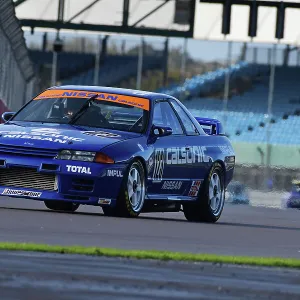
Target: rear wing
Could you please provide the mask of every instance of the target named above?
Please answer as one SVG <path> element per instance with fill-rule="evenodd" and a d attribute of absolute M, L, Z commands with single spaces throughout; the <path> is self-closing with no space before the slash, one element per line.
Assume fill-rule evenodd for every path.
<path fill-rule="evenodd" d="M 205 132 L 206 133 L 210 135 L 225 135 L 225 132 L 222 124 L 219 120 L 215 119 L 198 117 L 195 117 L 195 118 L 202 127 Z"/>

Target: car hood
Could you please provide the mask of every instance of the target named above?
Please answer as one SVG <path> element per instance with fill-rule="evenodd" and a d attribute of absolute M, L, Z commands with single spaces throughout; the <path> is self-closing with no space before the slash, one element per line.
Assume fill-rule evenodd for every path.
<path fill-rule="evenodd" d="M 47 124 L 24 122 L 17 122 L 13 124 L 8 123 L 0 125 L 0 147 L 4 145 L 7 146 L 18 146 L 48 149 L 70 149 L 98 151 L 104 147 L 127 139 L 138 137 L 141 135 L 140 134 L 134 133 L 124 132 L 99 128 L 95 128 L 83 126 L 77 126 L 65 124 Z"/>

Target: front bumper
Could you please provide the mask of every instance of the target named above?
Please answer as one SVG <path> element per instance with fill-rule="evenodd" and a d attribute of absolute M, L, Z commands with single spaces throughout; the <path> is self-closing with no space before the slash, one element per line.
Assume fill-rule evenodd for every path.
<path fill-rule="evenodd" d="M 31 157 L 27 156 L 5 155 L 5 157 L 0 157 L 0 196 L 20 197 L 37 200 L 58 200 L 90 205 L 114 205 L 118 195 L 126 167 L 126 164 L 103 164 L 79 161 L 59 160 L 48 158 L 39 158 L 35 156 Z"/>

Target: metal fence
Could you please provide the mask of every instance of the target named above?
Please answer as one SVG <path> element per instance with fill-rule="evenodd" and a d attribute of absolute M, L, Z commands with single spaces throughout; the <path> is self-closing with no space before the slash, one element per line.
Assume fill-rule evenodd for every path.
<path fill-rule="evenodd" d="M 23 32 L 15 15 L 14 5 L 12 0 L 0 0 L 0 98 L 9 109 L 14 111 L 18 109 L 35 95 L 38 90 L 37 80 L 34 73 L 34 67 L 29 57 L 28 52 L 24 38 Z"/>
<path fill-rule="evenodd" d="M 300 66 L 300 48 L 296 47 L 290 47 L 286 45 L 277 45 L 275 53 L 276 59 L 276 66 L 289 66 L 291 67 L 296 66 Z M 251 63 L 263 65 L 270 65 L 272 60 L 272 48 L 270 47 L 255 46 L 251 46 L 246 48 L 245 55 L 244 59 Z"/>

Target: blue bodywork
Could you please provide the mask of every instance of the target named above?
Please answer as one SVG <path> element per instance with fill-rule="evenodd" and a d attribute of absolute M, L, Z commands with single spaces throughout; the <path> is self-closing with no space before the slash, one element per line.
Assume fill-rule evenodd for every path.
<path fill-rule="evenodd" d="M 292 188 L 290 192 L 282 199 L 282 204 L 283 208 L 296 208 L 300 209 L 300 180 L 294 180 L 292 183 Z"/>
<path fill-rule="evenodd" d="M 131 162 L 137 159 L 141 161 L 144 167 L 146 175 L 146 203 L 152 201 L 156 203 L 162 201 L 181 203 L 185 201 L 194 201 L 198 198 L 190 191 L 194 181 L 204 181 L 213 163 L 217 161 L 223 166 L 225 173 L 225 187 L 230 182 L 233 176 L 235 157 L 234 151 L 228 138 L 223 135 L 223 131 L 220 121 L 201 118 L 197 121 L 183 105 L 173 97 L 163 94 L 113 88 L 78 86 L 51 87 L 51 90 L 75 90 L 100 93 L 111 93 L 134 97 L 138 96 L 149 100 L 150 105 L 149 114 L 149 121 L 145 132 L 139 133 L 97 128 L 87 126 L 53 123 L 15 121 L 13 118 L 0 126 L 0 195 L 6 196 L 27 198 L 37 200 L 59 200 L 88 205 L 109 206 L 114 206 L 123 180 L 123 175 Z M 155 100 L 172 99 L 178 102 L 192 120 L 200 135 L 190 135 L 184 134 L 180 136 L 171 135 L 160 137 L 154 137 L 150 135 L 153 122 L 153 108 Z M 67 149 L 71 150 L 100 152 L 114 159 L 114 164 L 62 159 L 57 158 L 59 151 Z M 210 134 L 205 133 L 200 124 L 205 122 L 215 127 L 214 133 Z"/>

